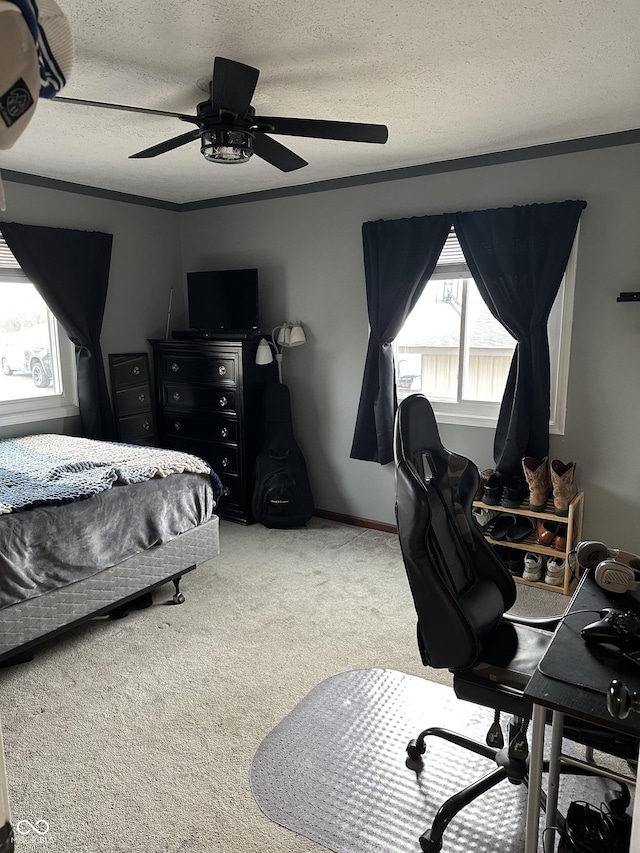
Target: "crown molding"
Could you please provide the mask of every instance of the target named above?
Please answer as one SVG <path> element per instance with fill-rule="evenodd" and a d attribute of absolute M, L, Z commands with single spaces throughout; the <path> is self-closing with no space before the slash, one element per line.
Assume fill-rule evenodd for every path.
<path fill-rule="evenodd" d="M 375 184 L 488 166 L 498 165 L 617 146 L 640 143 L 640 128 L 630 130 L 479 155 L 328 180 L 295 186 L 182 203 L 175 203 L 56 179 L 3 169 L 1 173 L 3 181 L 12 182 L 161 209 L 179 213 L 293 196 Z"/>

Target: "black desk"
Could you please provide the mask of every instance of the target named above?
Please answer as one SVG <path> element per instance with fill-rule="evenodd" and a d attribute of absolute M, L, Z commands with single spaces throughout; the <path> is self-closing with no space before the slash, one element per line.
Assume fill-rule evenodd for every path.
<path fill-rule="evenodd" d="M 534 700 L 527 814 L 527 830 L 524 853 L 537 853 L 538 842 L 543 749 L 547 709 L 553 710 L 552 741 L 550 759 L 547 813 L 548 826 L 552 823 L 556 806 L 564 714 L 640 738 L 640 714 L 632 713 L 624 720 L 616 720 L 609 715 L 606 703 L 606 691 L 611 679 L 616 678 L 626 683 L 630 690 L 640 690 L 640 667 L 624 660 L 620 653 L 607 647 L 587 645 L 579 634 L 583 626 L 598 619 L 597 613 L 576 613 L 584 609 L 598 610 L 607 607 L 640 612 L 640 592 L 614 596 L 598 587 L 588 571 L 583 577 L 570 602 L 563 621 L 556 632 L 550 646 L 525 691 L 526 695 Z M 640 797 L 636 797 L 631 853 L 640 853 Z"/>

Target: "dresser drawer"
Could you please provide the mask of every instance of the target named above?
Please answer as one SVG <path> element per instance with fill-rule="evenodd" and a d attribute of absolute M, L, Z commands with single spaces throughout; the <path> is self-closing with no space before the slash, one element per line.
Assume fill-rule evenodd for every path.
<path fill-rule="evenodd" d="M 224 418 L 208 413 L 197 414 L 193 413 L 178 413 L 172 414 L 165 411 L 162 416 L 162 433 L 168 437 L 179 437 L 209 442 L 219 442 L 235 443 L 238 438 L 238 424 L 235 418 Z"/>
<path fill-rule="evenodd" d="M 162 355 L 160 361 L 161 379 L 166 380 L 176 379 L 180 381 L 191 382 L 218 383 L 235 385 L 238 378 L 237 361 L 233 353 L 220 356 L 200 356 Z"/>
<path fill-rule="evenodd" d="M 185 417 L 181 414 L 175 416 L 165 413 L 164 420 L 167 432 L 176 434 L 181 433 L 214 443 L 221 443 L 236 444 L 239 439 L 239 427 L 237 418 L 232 414 L 228 416 L 211 413 L 195 414 L 191 413 Z"/>
<path fill-rule="evenodd" d="M 162 385 L 162 404 L 165 409 L 191 411 L 195 409 L 207 409 L 219 411 L 236 411 L 236 390 L 228 388 L 185 385 L 174 383 L 167 383 Z"/>
<path fill-rule="evenodd" d="M 152 405 L 150 391 L 148 385 L 142 385 L 138 386 L 116 391 L 115 399 L 116 411 L 120 417 L 127 415 L 150 410 Z"/>
<path fill-rule="evenodd" d="M 221 446 L 212 445 L 208 452 L 209 461 L 211 465 L 218 474 L 222 473 L 237 474 L 239 467 L 239 455 L 236 447 L 219 445 Z"/>
<path fill-rule="evenodd" d="M 209 419 L 209 423 L 211 427 L 210 439 L 214 441 L 225 442 L 234 444 L 238 442 L 239 438 L 239 433 L 238 422 L 236 418 L 212 415 Z"/>
<path fill-rule="evenodd" d="M 218 471 L 217 473 L 221 481 L 223 487 L 223 491 L 220 500 L 220 509 L 224 512 L 226 511 L 237 512 L 243 501 L 243 488 L 242 481 L 236 476 L 229 475 L 224 472 Z"/>
<path fill-rule="evenodd" d="M 120 355 L 110 355 L 110 361 L 112 385 L 120 390 L 130 386 L 143 385 L 149 382 L 149 374 L 148 359 L 146 354 Z"/>
<path fill-rule="evenodd" d="M 199 457 L 205 460 L 217 474 L 225 473 L 235 475 L 239 474 L 239 452 L 237 448 L 232 446 L 217 445 L 190 437 L 185 437 L 177 435 L 170 435 L 165 438 L 163 445 L 169 448 L 182 451 Z"/>
<path fill-rule="evenodd" d="M 127 443 L 155 443 L 155 436 L 153 418 L 150 412 L 120 418 L 118 422 L 120 441 Z"/>

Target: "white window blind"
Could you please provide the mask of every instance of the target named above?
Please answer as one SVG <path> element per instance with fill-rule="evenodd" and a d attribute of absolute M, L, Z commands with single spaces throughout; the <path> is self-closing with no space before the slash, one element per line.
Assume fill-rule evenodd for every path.
<path fill-rule="evenodd" d="M 2 234 L 0 232 L 0 274 L 10 275 L 12 279 L 18 278 L 26 281 L 27 277 L 21 268 L 17 260 L 9 248 Z"/>
<path fill-rule="evenodd" d="M 452 228 L 446 240 L 434 272 L 430 278 L 439 280 L 448 279 L 467 278 L 471 275 L 459 242 L 454 229 Z"/>

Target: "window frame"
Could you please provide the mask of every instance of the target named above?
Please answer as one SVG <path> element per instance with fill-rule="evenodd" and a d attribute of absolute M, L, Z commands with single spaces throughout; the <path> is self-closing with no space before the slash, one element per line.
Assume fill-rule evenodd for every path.
<path fill-rule="evenodd" d="M 52 367 L 55 373 L 58 385 L 62 387 L 62 393 L 39 397 L 19 398 L 0 402 L 0 427 L 23 424 L 75 416 L 79 415 L 76 368 L 75 347 L 48 307 L 47 311 L 52 355 Z M 16 266 L 0 266 L 0 282 L 23 284 L 27 283 L 32 284 L 16 261 Z M 4 244 L 1 259 L 5 264 L 13 256 L 0 236 L 0 241 Z"/>
<path fill-rule="evenodd" d="M 574 241 L 552 314 L 556 312 L 554 322 L 559 331 L 556 359 L 551 364 L 551 385 L 549 430 L 551 434 L 563 435 L 565 431 L 572 327 L 579 231 L 579 224 Z M 469 400 L 450 402 L 433 399 L 431 403 L 438 423 L 496 429 L 501 403 Z M 467 278 L 473 281 L 473 277 L 467 265 L 459 263 L 438 263 L 430 281 L 457 278 Z M 461 333 L 459 363 L 465 361 L 462 333 L 466 322 L 466 302 L 465 298 L 460 323 Z M 393 342 L 394 364 L 398 364 L 397 337 Z M 458 376 L 458 389 L 462 387 L 464 377 Z"/>

